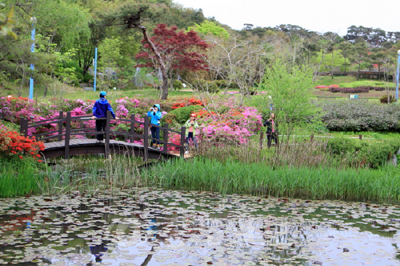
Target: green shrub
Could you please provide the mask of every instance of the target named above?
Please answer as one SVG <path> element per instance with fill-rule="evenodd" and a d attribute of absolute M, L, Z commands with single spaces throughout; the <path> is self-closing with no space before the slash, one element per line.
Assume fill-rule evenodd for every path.
<path fill-rule="evenodd" d="M 220 88 L 226 88 L 227 84 L 228 83 L 224 80 L 215 80 L 214 83 Z"/>
<path fill-rule="evenodd" d="M 380 102 L 383 103 L 388 103 L 388 97 L 387 95 L 383 95 L 380 99 Z M 394 96 L 393 95 L 389 95 L 389 103 L 391 103 L 396 102 L 396 100 Z"/>
<path fill-rule="evenodd" d="M 229 88 L 235 89 L 239 88 L 238 84 L 236 82 L 232 82 L 229 86 Z"/>
<path fill-rule="evenodd" d="M 84 84 L 85 83 L 88 83 L 89 81 L 93 81 L 94 76 L 89 73 L 86 73 L 83 79 Z"/>
<path fill-rule="evenodd" d="M 162 119 L 162 121 L 168 121 L 169 123 L 174 122 L 181 124 L 184 124 L 189 118 L 191 113 L 194 112 L 195 112 L 203 108 L 203 106 L 196 105 L 192 105 L 190 106 L 184 107 L 176 109 L 172 111 L 165 115 Z"/>
<path fill-rule="evenodd" d="M 192 85 L 195 90 L 211 92 L 209 93 L 215 93 L 219 92 L 219 87 L 212 81 L 207 81 L 203 79 L 197 79 Z"/>
<path fill-rule="evenodd" d="M 84 82 L 84 78 L 82 73 L 80 72 L 75 71 L 74 73 L 79 82 Z"/>
<path fill-rule="evenodd" d="M 359 101 L 338 101 L 336 102 L 327 102 L 322 106 L 324 113 L 322 120 L 326 125 L 327 129 L 334 131 L 388 131 L 397 132 L 399 131 L 400 109 L 400 105 L 383 105 Z"/>
<path fill-rule="evenodd" d="M 386 164 L 387 160 L 400 149 L 400 140 L 386 140 L 382 142 L 377 142 L 369 143 L 355 139 L 341 138 L 335 138 L 329 140 L 327 145 L 328 151 L 338 156 L 342 157 L 344 156 L 348 158 L 350 164 L 355 164 L 359 166 L 365 166 L 375 168 L 377 168 Z"/>
<path fill-rule="evenodd" d="M 173 88 L 179 90 L 183 89 L 183 85 L 181 81 L 179 80 L 174 80 L 173 83 Z"/>

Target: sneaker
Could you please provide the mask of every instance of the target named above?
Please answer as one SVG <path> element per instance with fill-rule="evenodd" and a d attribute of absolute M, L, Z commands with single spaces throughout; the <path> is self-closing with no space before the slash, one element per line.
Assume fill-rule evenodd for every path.
<path fill-rule="evenodd" d="M 103 140 L 97 140 L 96 143 L 103 143 Z"/>
<path fill-rule="evenodd" d="M 156 148 L 158 150 L 162 149 L 160 148 L 162 147 L 158 144 Z"/>

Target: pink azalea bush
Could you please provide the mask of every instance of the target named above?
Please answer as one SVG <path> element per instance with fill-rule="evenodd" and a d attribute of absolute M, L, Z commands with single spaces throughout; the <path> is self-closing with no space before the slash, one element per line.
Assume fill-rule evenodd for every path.
<path fill-rule="evenodd" d="M 208 103 L 208 108 L 216 111 L 210 113 L 203 108 L 195 113 L 198 115 L 197 120 L 201 128 L 198 131 L 202 137 L 198 138 L 198 142 L 203 141 L 210 141 L 218 139 L 227 142 L 235 143 L 240 145 L 248 142 L 250 137 L 259 132 L 262 126 L 262 120 L 261 115 L 256 108 L 250 107 L 245 107 L 237 108 L 238 104 L 233 96 L 232 97 L 227 100 L 214 99 Z M 0 117 L 6 121 L 19 124 L 21 118 L 26 118 L 30 122 L 34 121 L 37 122 L 52 119 L 57 120 L 61 111 L 65 112 L 70 111 L 73 117 L 91 115 L 94 101 L 88 100 L 51 99 L 49 102 L 37 103 L 35 101 L 20 97 L 0 97 Z M 117 100 L 112 105 L 117 117 L 123 119 L 130 119 L 131 114 L 135 114 L 135 119 L 140 122 L 144 122 L 144 117 L 149 107 L 158 102 L 150 99 L 139 100 L 134 98 L 123 97 Z M 38 134 L 58 130 L 58 123 L 51 123 L 42 127 L 29 129 L 28 135 Z M 130 131 L 130 122 L 118 120 L 114 120 L 110 128 L 114 131 Z M 163 114 L 172 109 L 177 102 L 181 102 L 185 99 L 174 99 L 162 104 L 162 110 Z M 180 146 L 181 139 L 180 135 L 176 133 L 170 133 L 168 137 L 169 141 Z M 95 120 L 84 120 L 84 124 L 86 128 L 95 128 Z M 143 134 L 144 130 L 144 125 L 135 124 L 135 130 L 137 134 Z M 72 122 L 72 128 L 76 129 L 80 127 L 80 121 Z M 131 141 L 123 136 L 114 136 L 121 140 Z M 169 145 L 168 150 L 177 150 L 177 148 Z M 142 140 L 137 139 L 133 142 L 142 144 Z M 83 138 L 85 135 L 78 135 L 77 138 Z M 179 131 L 179 127 L 174 129 Z M 58 133 L 50 133 L 55 135 Z"/>

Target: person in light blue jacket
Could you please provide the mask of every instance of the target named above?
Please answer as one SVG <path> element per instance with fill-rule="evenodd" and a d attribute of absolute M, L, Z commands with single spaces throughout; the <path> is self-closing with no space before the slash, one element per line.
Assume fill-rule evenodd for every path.
<path fill-rule="evenodd" d="M 150 123 L 150 125 L 152 140 L 151 144 L 153 148 L 161 149 L 160 148 L 160 141 L 159 143 L 160 135 L 160 130 L 159 125 L 160 127 L 160 121 L 162 117 L 161 109 L 159 104 L 155 104 L 154 106 L 150 108 L 150 110 L 147 114 L 147 116 L 151 118 Z"/>

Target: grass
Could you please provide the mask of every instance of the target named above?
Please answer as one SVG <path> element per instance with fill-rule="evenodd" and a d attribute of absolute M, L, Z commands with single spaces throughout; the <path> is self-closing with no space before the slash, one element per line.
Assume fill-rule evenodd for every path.
<path fill-rule="evenodd" d="M 396 168 L 388 167 L 379 170 L 363 169 L 352 169 L 340 170 L 336 168 L 315 168 L 301 167 L 297 168 L 285 166 L 279 167 L 268 166 L 263 163 L 246 164 L 245 168 L 243 163 L 231 161 L 222 162 L 214 159 L 195 158 L 187 162 L 181 159 L 168 162 L 162 165 L 157 165 L 147 172 L 143 172 L 144 182 L 149 186 L 160 186 L 164 188 L 203 191 L 212 191 L 224 194 L 246 194 L 281 197 L 316 199 L 328 199 L 383 202 L 398 201 L 400 197 L 400 173 Z"/>
<path fill-rule="evenodd" d="M 36 163 L 27 159 L 23 161 L 7 161 L 3 158 L 0 164 L 0 197 L 9 197 L 24 196 L 39 192 L 40 191 L 39 184 L 40 180 L 44 179 L 44 174 L 39 171 L 37 163 Z"/>

